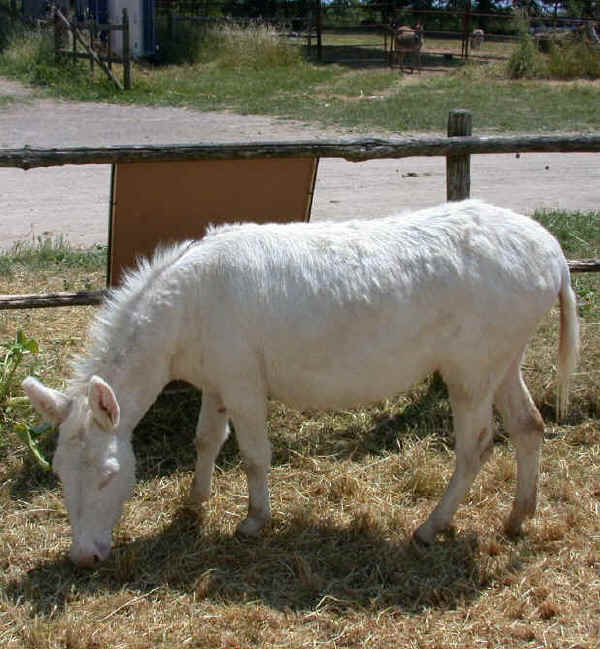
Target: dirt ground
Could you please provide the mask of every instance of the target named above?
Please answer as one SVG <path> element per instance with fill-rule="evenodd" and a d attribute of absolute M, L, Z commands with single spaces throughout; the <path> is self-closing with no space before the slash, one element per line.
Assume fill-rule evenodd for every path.
<path fill-rule="evenodd" d="M 15 100 L 0 104 L 0 148 L 93 146 L 306 139 L 366 135 L 348 130 L 324 128 L 268 117 L 239 115 L 226 112 L 201 112 L 180 108 L 161 108 L 68 102 L 34 98 L 18 83 L 0 80 L 0 99 L 11 96 Z M 40 235 L 64 235 L 75 245 L 85 246 L 107 241 L 110 186 L 110 167 L 106 165 L 85 165 L 26 170 L 0 167 L 0 193 L 2 208 L 0 224 L 0 247 L 8 248 L 20 240 L 34 239 Z M 441 158 L 408 158 L 400 160 L 382 160 L 358 163 L 326 159 L 320 161 L 311 218 L 315 220 L 377 217 L 408 209 L 433 205 L 445 201 L 445 160 Z M 593 154 L 556 154 L 490 155 L 473 156 L 471 162 L 471 196 L 528 213 L 539 207 L 558 207 L 572 209 L 600 209 L 600 159 Z M 370 133 L 369 135 L 408 135 L 404 133 Z"/>

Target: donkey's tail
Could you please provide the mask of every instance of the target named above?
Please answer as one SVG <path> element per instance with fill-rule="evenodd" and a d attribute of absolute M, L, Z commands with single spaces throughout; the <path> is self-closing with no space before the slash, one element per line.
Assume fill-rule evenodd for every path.
<path fill-rule="evenodd" d="M 559 293 L 560 311 L 560 332 L 558 356 L 557 416 L 559 421 L 567 414 L 569 398 L 569 378 L 576 367 L 579 349 L 579 324 L 577 315 L 575 294 L 571 286 L 570 273 L 567 265 L 563 271 L 561 288 Z"/>

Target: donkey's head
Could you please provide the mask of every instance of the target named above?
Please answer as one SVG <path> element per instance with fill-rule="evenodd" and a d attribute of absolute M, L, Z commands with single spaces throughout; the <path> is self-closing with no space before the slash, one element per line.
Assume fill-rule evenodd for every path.
<path fill-rule="evenodd" d="M 71 558 L 78 566 L 90 566 L 110 556 L 112 530 L 120 517 L 123 505 L 130 493 L 134 483 L 135 461 L 129 438 L 119 427 L 120 411 L 116 397 L 111 387 L 99 377 L 93 376 L 89 382 L 87 395 L 71 396 L 46 387 L 31 376 L 23 380 L 23 388 L 36 410 L 49 422 L 59 426 L 59 439 L 53 462 L 53 469 L 62 482 L 72 533 Z"/>

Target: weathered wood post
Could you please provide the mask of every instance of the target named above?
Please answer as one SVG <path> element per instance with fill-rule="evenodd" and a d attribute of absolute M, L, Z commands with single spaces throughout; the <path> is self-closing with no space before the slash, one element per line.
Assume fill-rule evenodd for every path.
<path fill-rule="evenodd" d="M 470 154 L 450 155 L 446 156 L 447 201 L 457 201 L 466 199 L 470 197 Z M 471 111 L 463 109 L 455 109 L 449 112 L 448 123 L 448 137 L 459 136 L 472 136 L 472 115 Z"/>
<path fill-rule="evenodd" d="M 54 52 L 55 62 L 59 63 L 60 55 L 60 50 L 62 45 L 61 34 L 61 23 L 56 10 L 53 13 L 54 40 Z"/>
<path fill-rule="evenodd" d="M 90 48 L 95 49 L 97 48 L 98 33 L 97 24 L 97 18 L 98 17 L 94 16 L 89 22 L 89 34 Z M 94 59 L 90 57 L 89 61 L 90 69 L 90 75 L 93 77 L 95 73 Z M 108 41 L 110 44 L 110 36 Z"/>
<path fill-rule="evenodd" d="M 123 69 L 123 86 L 126 90 L 131 89 L 131 66 L 130 43 L 130 36 L 128 12 L 125 7 L 122 11 L 122 47 Z"/>
<path fill-rule="evenodd" d="M 322 5 L 321 0 L 317 0 L 316 5 L 316 20 L 317 42 L 317 58 L 320 63 L 323 59 L 322 44 L 322 21 L 323 17 L 322 12 Z"/>

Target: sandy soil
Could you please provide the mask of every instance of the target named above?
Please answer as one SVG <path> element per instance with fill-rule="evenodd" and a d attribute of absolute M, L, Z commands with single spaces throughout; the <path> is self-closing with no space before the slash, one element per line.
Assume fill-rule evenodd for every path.
<path fill-rule="evenodd" d="M 31 97 L 26 89 L 16 83 L 0 80 L 0 97 L 11 97 L 16 100 L 0 104 L 0 148 L 126 145 L 267 140 L 288 140 L 358 135 L 348 130 L 319 128 L 292 121 L 222 112 L 203 113 L 179 108 L 156 108 L 42 100 Z M 0 168 L 0 193 L 2 208 L 0 224 L 0 247 L 9 247 L 17 241 L 44 235 L 64 235 L 76 245 L 90 245 L 107 240 L 110 185 L 110 168 L 104 164 L 28 170 Z M 445 162 L 443 158 L 411 158 L 358 163 L 325 159 L 320 162 L 311 220 L 377 217 L 406 209 L 433 205 L 445 200 Z M 472 196 L 525 212 L 541 207 L 562 207 L 572 209 L 600 209 L 600 166 L 598 157 L 593 154 L 558 154 L 484 155 L 472 157 Z"/>

